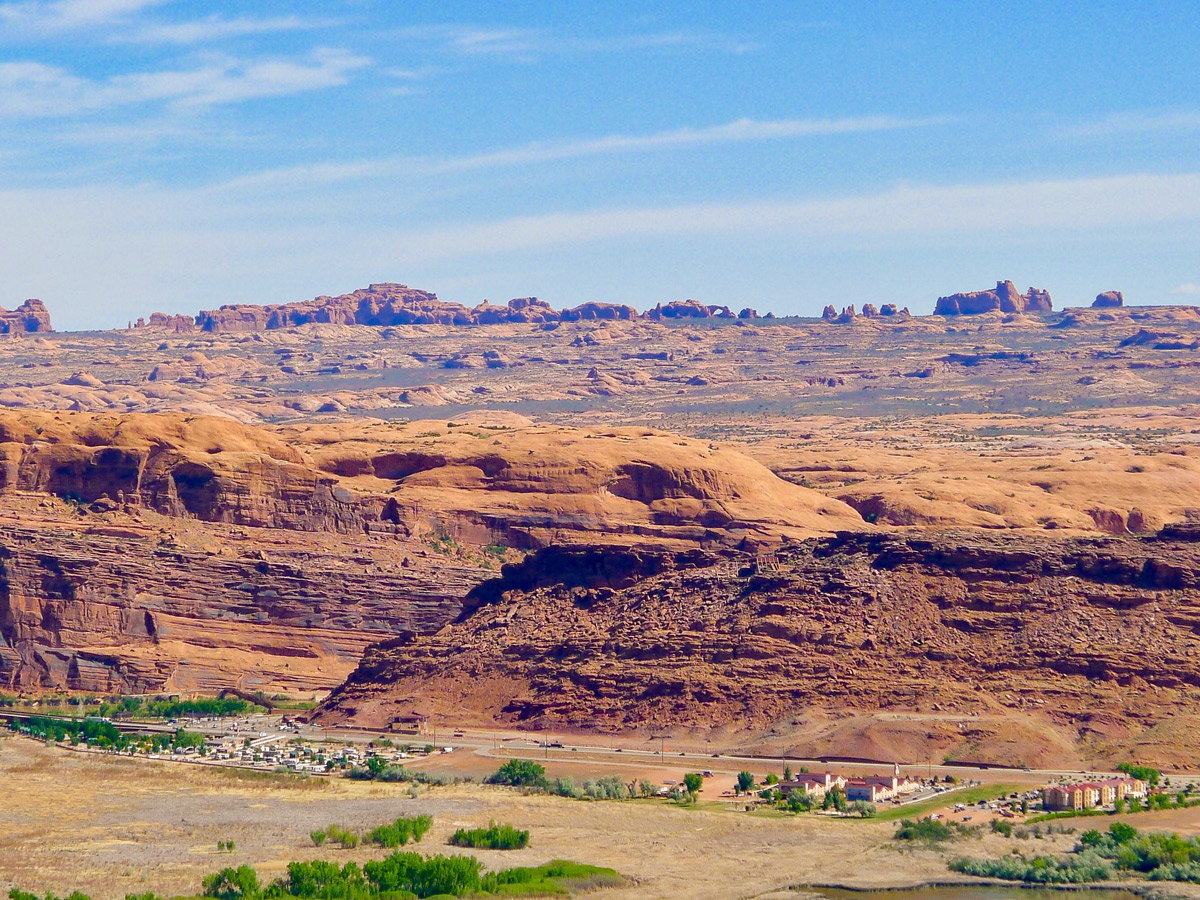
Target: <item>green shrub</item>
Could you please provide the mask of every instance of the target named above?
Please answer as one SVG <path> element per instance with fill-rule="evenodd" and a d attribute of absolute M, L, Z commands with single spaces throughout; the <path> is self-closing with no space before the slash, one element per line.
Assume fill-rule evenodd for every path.
<path fill-rule="evenodd" d="M 487 779 L 487 783 L 513 786 L 546 788 L 548 784 L 543 766 L 533 761 L 517 759 L 512 759 L 505 763 Z"/>
<path fill-rule="evenodd" d="M 320 847 L 325 842 L 327 835 L 327 831 L 320 829 L 318 829 L 310 832 L 310 838 L 315 847 Z"/>
<path fill-rule="evenodd" d="M 363 870 L 376 892 L 410 891 L 418 897 L 423 898 L 441 894 L 459 896 L 479 889 L 482 864 L 476 858 L 459 856 L 446 857 L 441 855 L 424 858 L 415 853 L 395 853 L 383 860 L 367 862 Z"/>
<path fill-rule="evenodd" d="M 895 840 L 936 842 L 946 840 L 954 836 L 956 832 L 951 827 L 941 822 L 929 818 L 915 821 L 906 819 L 901 821 L 893 836 Z"/>
<path fill-rule="evenodd" d="M 404 817 L 398 818 L 391 824 L 378 827 L 369 834 L 369 839 L 374 843 L 387 848 L 394 848 L 406 845 L 411 840 L 419 842 L 432 824 L 432 817 L 427 815 L 408 818 Z"/>
<path fill-rule="evenodd" d="M 1070 855 L 1062 860 L 1047 856 L 1038 856 L 1030 859 L 1020 856 L 1010 856 L 995 860 L 976 860 L 961 858 L 949 863 L 952 870 L 963 874 L 1039 884 L 1080 883 L 1111 880 L 1113 872 L 1111 864 L 1091 851 Z"/>
<path fill-rule="evenodd" d="M 254 898 L 259 892 L 259 884 L 256 871 L 248 865 L 243 865 L 236 868 L 228 867 L 218 872 L 205 877 L 202 883 L 203 895 L 218 900 L 241 900 L 241 898 Z"/>
<path fill-rule="evenodd" d="M 501 850 L 524 849 L 529 843 L 529 831 L 516 829 L 513 825 L 499 825 L 493 821 L 487 828 L 465 829 L 458 829 L 450 839 L 452 845 L 462 847 L 496 849 Z"/>
<path fill-rule="evenodd" d="M 367 900 L 375 893 L 361 869 L 353 861 L 340 867 L 335 863 L 322 860 L 316 860 L 309 862 L 293 862 L 288 865 L 286 876 L 277 881 L 268 892 L 268 895 L 287 896 L 311 900 Z"/>

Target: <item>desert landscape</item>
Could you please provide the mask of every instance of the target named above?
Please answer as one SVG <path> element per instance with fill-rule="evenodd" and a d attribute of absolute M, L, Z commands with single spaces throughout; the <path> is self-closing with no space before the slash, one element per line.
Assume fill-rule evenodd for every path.
<path fill-rule="evenodd" d="M 1200 315 L 1191 307 L 1132 308 L 1103 293 L 1093 308 L 1052 311 L 1048 293 L 998 289 L 950 296 L 931 317 L 892 310 L 797 321 L 678 302 L 647 312 L 600 305 L 560 313 L 538 300 L 468 309 L 395 285 L 276 307 L 154 317 L 123 331 L 58 335 L 47 320 L 9 336 L 0 351 L 4 580 L 0 676 L 11 691 L 216 692 L 230 688 L 328 698 L 311 714 L 318 721 L 386 729 L 398 715 L 461 724 L 709 736 L 734 749 L 910 761 L 949 757 L 972 763 L 1049 766 L 1139 761 L 1177 767 L 1193 759 L 1197 657 L 1194 542 L 1200 535 L 1200 413 L 1189 361 L 1200 341 Z"/>
<path fill-rule="evenodd" d="M 1149 9 L 1078 3 L 937 4 L 437 3 L 127 0 L 0 0 L 0 895 L 7 900 L 441 900 L 551 897 L 766 900 L 1057 900 L 1200 900 L 1200 106 L 1200 5 L 1167 0 Z"/>

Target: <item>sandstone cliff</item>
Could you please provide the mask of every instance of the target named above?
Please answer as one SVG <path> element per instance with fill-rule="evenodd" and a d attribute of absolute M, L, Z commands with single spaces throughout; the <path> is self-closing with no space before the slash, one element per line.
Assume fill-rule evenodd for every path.
<path fill-rule="evenodd" d="M 0 412 L 0 686 L 114 691 L 205 690 L 250 686 L 298 691 L 333 687 L 351 670 L 366 645 L 398 633 L 435 631 L 459 615 L 463 598 L 508 549 L 574 544 L 688 549 L 776 543 L 787 536 L 827 533 L 862 522 L 850 507 L 786 482 L 738 452 L 645 429 L 586 430 L 423 422 L 393 426 L 377 422 L 269 429 L 212 418 L 174 415 L 103 415 Z"/>

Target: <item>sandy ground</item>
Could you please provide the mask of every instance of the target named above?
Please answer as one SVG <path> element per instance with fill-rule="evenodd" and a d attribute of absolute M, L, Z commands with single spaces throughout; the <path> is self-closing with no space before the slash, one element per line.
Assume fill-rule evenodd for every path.
<path fill-rule="evenodd" d="M 432 813 L 436 824 L 421 846 L 422 852 L 449 852 L 445 842 L 454 829 L 495 819 L 532 830 L 530 848 L 510 853 L 475 851 L 488 867 L 537 864 L 559 857 L 613 867 L 631 880 L 628 887 L 603 892 L 611 898 L 707 898 L 756 897 L 800 882 L 842 882 L 870 887 L 945 878 L 944 852 L 895 848 L 889 841 L 894 824 L 725 811 L 712 807 L 684 808 L 661 802 L 582 802 L 473 785 L 433 789 L 411 799 L 406 787 L 314 778 L 300 783 L 244 778 L 208 768 L 74 753 L 6 735 L 0 738 L 0 892 L 12 886 L 63 894 L 77 888 L 100 900 L 151 890 L 167 896 L 196 891 L 203 875 L 230 864 L 251 863 L 268 879 L 278 875 L 289 860 L 320 857 L 361 862 L 379 855 L 378 849 L 313 849 L 307 834 L 332 822 L 363 831 L 401 815 Z M 217 841 L 234 840 L 235 853 L 218 853 Z M 987 852 L 992 836 L 973 842 L 972 851 Z"/>

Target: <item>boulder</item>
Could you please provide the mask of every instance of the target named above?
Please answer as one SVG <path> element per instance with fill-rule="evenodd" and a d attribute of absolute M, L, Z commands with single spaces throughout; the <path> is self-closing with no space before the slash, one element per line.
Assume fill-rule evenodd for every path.
<path fill-rule="evenodd" d="M 1097 295 L 1092 304 L 1092 308 L 1117 308 L 1125 306 L 1122 291 L 1106 291 Z"/>

